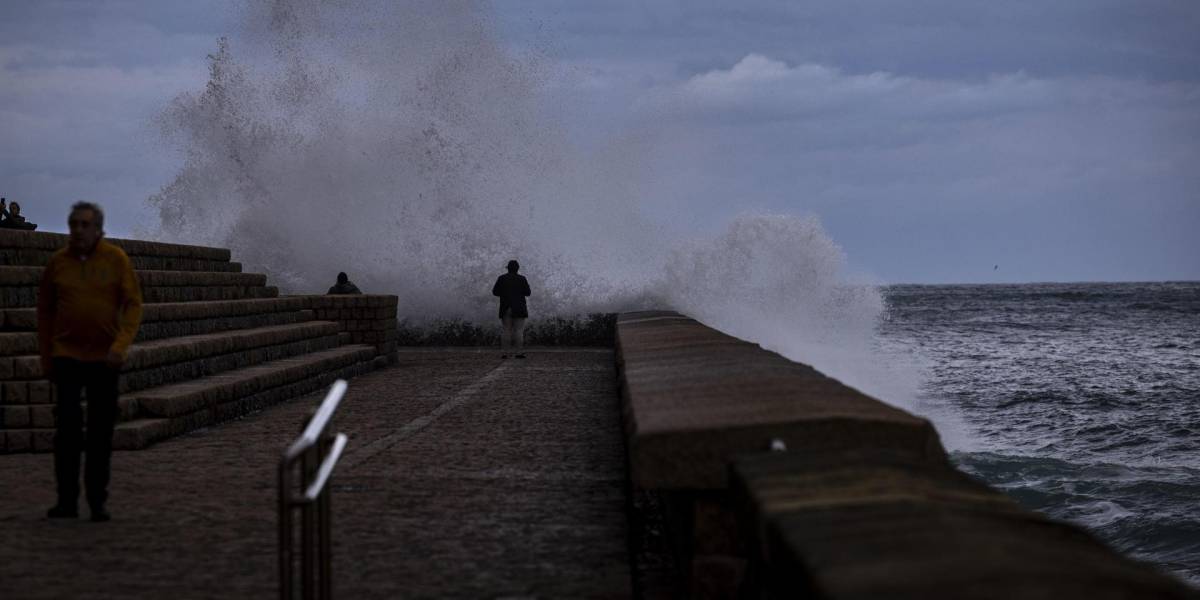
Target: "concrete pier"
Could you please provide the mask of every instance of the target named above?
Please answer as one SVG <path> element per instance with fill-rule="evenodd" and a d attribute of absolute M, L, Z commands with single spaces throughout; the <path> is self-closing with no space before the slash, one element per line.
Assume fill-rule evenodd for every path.
<path fill-rule="evenodd" d="M 36 355 L 36 285 L 41 267 L 63 235 L 0 230 L 0 598 L 269 598 L 276 595 L 276 465 L 282 453 L 334 377 L 353 378 L 333 428 L 350 435 L 348 451 L 333 480 L 334 591 L 341 598 L 947 598 L 1196 599 L 1198 592 L 1150 567 L 1121 556 L 1078 527 L 1048 520 L 954 469 L 932 424 L 802 365 L 675 312 L 650 311 L 609 316 L 583 324 L 579 344 L 612 342 L 613 347 L 535 349 L 526 360 L 503 360 L 490 348 L 398 348 L 397 296 L 280 296 L 263 275 L 243 274 L 228 250 L 116 239 L 131 257 L 147 298 L 144 323 L 122 375 L 120 418 L 113 441 L 122 451 L 114 456 L 110 524 L 44 519 L 55 498 L 53 475 L 54 396 Z"/>
<path fill-rule="evenodd" d="M 523 597 L 629 598 L 632 594 L 628 555 L 624 452 L 611 349 L 534 349 L 526 360 L 503 360 L 491 349 L 433 349 L 402 350 L 397 365 L 353 379 L 334 426 L 350 435 L 350 449 L 333 480 L 335 593 L 340 598 Z M 277 593 L 276 556 L 275 471 L 279 454 L 320 398 L 313 394 L 232 422 L 167 440 L 144 450 L 115 453 L 111 505 L 114 521 L 100 525 L 81 520 L 46 521 L 43 511 L 55 501 L 51 454 L 0 455 L 0 598 L 268 598 Z"/>

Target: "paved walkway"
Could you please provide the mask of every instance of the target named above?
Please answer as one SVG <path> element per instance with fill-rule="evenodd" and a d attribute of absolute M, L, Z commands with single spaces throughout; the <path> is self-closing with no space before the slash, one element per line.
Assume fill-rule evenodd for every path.
<path fill-rule="evenodd" d="M 399 365 L 352 380 L 335 425 L 350 436 L 349 450 L 334 479 L 335 595 L 341 598 L 508 597 L 624 598 L 631 596 L 625 509 L 624 458 L 612 352 L 606 349 L 535 349 L 526 361 L 502 360 L 494 353 L 469 349 L 415 349 L 401 352 Z M 277 457 L 321 396 L 315 394 L 230 423 L 163 442 L 147 450 L 115 454 L 110 523 L 46 521 L 43 511 L 54 502 L 51 455 L 0 455 L 0 598 L 269 598 L 277 595 L 275 481 Z"/>

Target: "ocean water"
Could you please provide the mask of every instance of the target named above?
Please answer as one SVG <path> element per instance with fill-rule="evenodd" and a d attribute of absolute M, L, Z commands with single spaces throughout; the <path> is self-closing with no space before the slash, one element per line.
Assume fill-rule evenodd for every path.
<path fill-rule="evenodd" d="M 961 468 L 1004 491 L 1029 508 L 1083 526 L 1120 551 L 1200 585 L 1200 283 L 1193 282 L 992 285 L 902 285 L 885 288 L 887 310 L 879 328 L 882 347 L 891 354 L 910 356 L 924 375 L 919 399 L 940 413 L 955 416 L 969 442 L 951 454 Z"/>

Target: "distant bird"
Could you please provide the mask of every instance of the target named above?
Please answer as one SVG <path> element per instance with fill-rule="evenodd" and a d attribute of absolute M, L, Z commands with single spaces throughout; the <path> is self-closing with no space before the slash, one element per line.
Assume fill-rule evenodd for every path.
<path fill-rule="evenodd" d="M 992 270 L 998 270 L 998 265 L 994 265 L 994 269 Z"/>

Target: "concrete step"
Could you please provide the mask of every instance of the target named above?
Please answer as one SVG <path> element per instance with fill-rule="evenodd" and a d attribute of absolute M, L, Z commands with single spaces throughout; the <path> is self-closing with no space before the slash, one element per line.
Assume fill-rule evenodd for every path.
<path fill-rule="evenodd" d="M 263 313 L 208 319 L 201 319 L 182 321 L 160 321 L 146 324 L 139 328 L 138 341 L 149 341 L 184 336 L 200 335 L 228 331 L 302 323 L 313 320 L 314 314 L 312 310 Z"/>
<path fill-rule="evenodd" d="M 239 342 L 229 346 L 237 350 L 208 354 L 198 357 L 188 352 L 188 358 L 180 362 L 155 366 L 150 368 L 123 373 L 120 386 L 122 393 L 208 376 L 242 367 L 339 347 L 337 324 L 326 322 L 308 322 L 298 324 L 255 329 L 250 331 L 274 330 L 271 335 L 249 334 L 242 331 L 232 332 L 232 335 L 218 334 L 197 337 L 215 338 Z M 210 338 L 207 350 L 220 350 L 224 345 L 218 342 L 214 345 Z M 155 357 L 171 352 L 154 352 Z"/>
<path fill-rule="evenodd" d="M 142 329 L 159 322 L 179 322 L 218 319 L 284 312 L 305 310 L 307 305 L 304 298 L 292 296 L 251 299 L 184 302 L 148 303 L 143 305 Z M 0 329 L 10 331 L 20 331 L 33 332 L 37 329 L 36 307 L 0 309 Z M 154 336 L 145 339 L 154 339 L 167 336 Z M 0 348 L 5 338 L 0 337 Z M 6 354 L 0 349 L 0 356 Z"/>
<path fill-rule="evenodd" d="M 276 298 L 281 292 L 273 286 L 265 286 L 266 276 L 244 272 L 157 271 L 139 271 L 138 276 L 142 285 L 142 298 L 144 302 L 186 302 L 220 300 L 242 300 L 258 298 Z M 6 286 L 6 271 L 12 269 L 32 269 L 27 266 L 0 266 L 0 308 L 20 308 L 37 306 L 37 282 Z M 190 284 L 184 283 L 188 277 L 195 281 Z M 164 274 L 173 274 L 170 278 L 158 276 Z"/>
<path fill-rule="evenodd" d="M 139 240 L 134 240 L 105 237 L 106 241 L 122 248 L 131 258 L 141 256 L 169 259 L 188 259 L 218 262 L 228 262 L 231 258 L 229 249 Z M 0 229 L 0 250 L 48 251 L 52 252 L 66 246 L 68 242 L 67 234 L 44 232 L 34 232 Z"/>
<path fill-rule="evenodd" d="M 159 439 L 240 416 L 267 405 L 326 387 L 336 377 L 350 377 L 387 364 L 395 349 L 381 353 L 386 334 L 375 321 L 387 320 L 366 309 L 388 309 L 394 327 L 395 297 L 348 300 L 334 299 L 320 306 L 332 321 L 315 321 L 312 297 L 279 297 L 278 289 L 267 285 L 266 275 L 242 272 L 242 265 L 230 261 L 229 249 L 115 239 L 108 240 L 125 250 L 136 270 L 144 300 L 142 324 L 121 377 L 120 420 L 115 441 L 117 448 L 141 448 Z M 37 354 L 36 290 L 47 260 L 68 242 L 64 234 L 0 230 L 0 452 L 46 451 L 52 449 L 54 417 L 53 386 L 43 378 Z"/>
<path fill-rule="evenodd" d="M 134 268 L 140 270 L 201 271 L 224 272 L 239 272 L 243 269 L 241 263 L 197 258 L 187 258 L 163 256 L 137 255 L 129 255 Z M 56 250 L 47 250 L 24 248 L 0 248 L 0 266 L 20 266 L 43 267 Z"/>
<path fill-rule="evenodd" d="M 142 287 L 246 286 L 261 286 L 266 284 L 266 274 L 234 272 L 147 270 L 146 270 L 135 270 Z M 28 266 L 1 266 L 0 271 L 0 286 L 9 287 L 37 287 L 44 267 Z"/>
<path fill-rule="evenodd" d="M 238 417 L 274 404 L 321 389 L 337 378 L 350 378 L 373 369 L 374 347 L 366 345 L 353 345 L 272 362 L 219 375 L 138 393 L 134 396 L 143 414 L 154 415 L 118 424 L 114 434 L 114 448 L 127 450 L 140 449 L 162 439 Z"/>
<path fill-rule="evenodd" d="M 221 374 L 123 395 L 121 399 L 123 420 L 114 430 L 114 448 L 126 450 L 140 449 L 162 439 L 243 416 L 249 413 L 326 387 L 336 378 L 351 378 L 375 368 L 375 349 L 367 345 L 354 345 L 329 349 L 243 368 Z M 28 412 L 41 414 L 35 422 L 32 417 L 26 426 L 0 430 L 0 452 L 47 452 L 53 450 L 53 419 L 45 420 L 49 407 L 32 406 Z M 130 419 L 130 408 L 135 406 L 139 415 Z"/>
<path fill-rule="evenodd" d="M 269 312 L 204 319 L 182 320 L 166 320 L 143 323 L 138 332 L 135 342 L 143 342 L 176 337 L 200 335 L 226 331 L 300 323 L 313 320 L 313 310 L 291 310 L 284 312 Z M 0 332 L 0 363 L 7 356 L 32 355 L 38 353 L 38 340 L 36 331 L 21 331 L 17 332 Z M 8 371 L 0 364 L 0 375 Z"/>
<path fill-rule="evenodd" d="M 130 347 L 120 382 L 122 393 L 221 372 L 244 366 L 338 346 L 340 329 L 336 323 L 323 321 L 297 323 L 173 338 L 137 343 Z M 12 372 L 10 380 L 0 383 L 0 405 L 49 402 L 45 397 L 52 393 L 42 371 L 38 355 L 12 357 Z"/>
<path fill-rule="evenodd" d="M 0 430 L 13 429 L 44 428 L 54 428 L 54 421 L 53 404 L 43 404 L 33 405 L 6 405 L 0 406 Z"/>
<path fill-rule="evenodd" d="M 22 429 L 53 429 L 55 425 L 55 404 L 51 403 L 25 405 L 8 405 L 0 406 L 0 431 Z M 119 408 L 118 421 L 128 421 L 137 418 L 138 403 L 127 401 L 125 396 L 120 396 L 119 401 Z M 81 404 L 85 421 L 88 403 L 84 400 Z"/>

